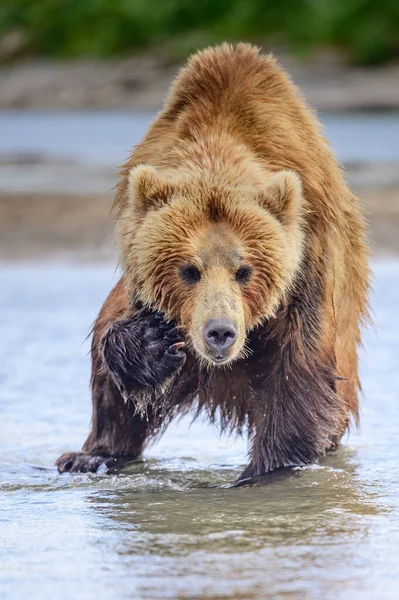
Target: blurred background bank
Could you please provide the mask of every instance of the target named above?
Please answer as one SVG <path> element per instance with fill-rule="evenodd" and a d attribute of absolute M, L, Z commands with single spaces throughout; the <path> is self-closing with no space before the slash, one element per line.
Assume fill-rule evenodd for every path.
<path fill-rule="evenodd" d="M 318 112 L 339 157 L 344 163 L 348 181 L 361 197 L 368 211 L 376 253 L 395 253 L 399 248 L 399 37 L 399 2 L 395 0 L 283 0 L 277 3 L 264 0 L 83 0 L 0 0 L 0 260 L 62 258 L 66 259 L 113 260 L 113 245 L 110 233 L 109 209 L 118 166 L 123 163 L 129 149 L 138 142 L 159 107 L 175 72 L 193 50 L 222 41 L 250 41 L 261 45 L 265 52 L 274 51 Z"/>

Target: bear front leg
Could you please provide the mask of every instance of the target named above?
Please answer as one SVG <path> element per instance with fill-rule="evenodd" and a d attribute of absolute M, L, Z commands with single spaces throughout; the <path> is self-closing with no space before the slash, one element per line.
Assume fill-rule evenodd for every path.
<path fill-rule="evenodd" d="M 154 400 L 160 392 L 160 388 L 185 363 L 185 354 L 181 349 L 183 340 L 173 323 L 167 323 L 161 314 L 145 309 L 138 310 L 132 316 L 122 279 L 108 297 L 93 328 L 92 355 L 92 376 L 91 380 L 93 411 L 91 432 L 81 451 L 63 454 L 56 462 L 59 472 L 94 472 L 104 465 L 109 468 L 118 467 L 138 457 L 141 453 L 147 441 L 167 419 L 167 415 L 160 416 L 154 408 Z"/>
<path fill-rule="evenodd" d="M 267 359 L 256 364 L 255 368 L 257 375 L 252 381 L 253 402 L 251 416 L 251 436 L 250 463 L 240 477 L 239 481 L 261 476 L 277 469 L 311 464 L 337 445 L 348 423 L 348 412 L 337 392 L 334 369 L 323 364 L 304 364 L 295 360 L 291 351 L 282 356 L 277 347 L 273 346 Z"/>
<path fill-rule="evenodd" d="M 137 412 L 137 407 L 133 398 L 130 402 L 125 401 L 107 369 L 103 365 L 97 353 L 97 346 L 94 338 L 93 347 L 92 395 L 93 410 L 91 431 L 83 447 L 81 452 L 68 452 L 59 457 L 56 464 L 60 473 L 67 472 L 95 472 L 104 466 L 108 468 L 119 467 L 139 456 L 151 429 L 151 415 L 148 410 L 145 416 Z"/>
<path fill-rule="evenodd" d="M 334 407 L 329 415 L 327 409 L 322 416 L 323 421 L 316 423 L 313 414 L 297 414 L 297 419 L 287 416 L 284 421 L 284 411 L 274 407 L 275 414 L 265 414 L 255 429 L 252 438 L 250 453 L 250 462 L 237 481 L 241 482 L 263 476 L 275 470 L 290 467 L 304 466 L 314 463 L 328 451 L 336 447 L 342 434 L 337 434 L 337 428 L 343 429 L 341 425 L 337 427 L 339 419 Z M 281 398 L 282 403 L 287 399 Z"/>

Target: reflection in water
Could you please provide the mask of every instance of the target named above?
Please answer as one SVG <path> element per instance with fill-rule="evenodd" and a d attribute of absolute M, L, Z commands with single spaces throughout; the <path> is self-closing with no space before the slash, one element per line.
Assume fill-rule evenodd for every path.
<path fill-rule="evenodd" d="M 363 402 L 362 433 L 352 432 L 342 448 L 319 464 L 308 468 L 273 474 L 252 487 L 229 488 L 247 460 L 244 441 L 219 439 L 213 430 L 198 422 L 187 431 L 187 420 L 170 428 L 160 443 L 146 451 L 145 459 L 127 467 L 120 474 L 58 475 L 52 465 L 61 452 L 79 448 L 87 433 L 90 414 L 88 391 L 89 363 L 82 340 L 113 277 L 105 268 L 63 267 L 0 269 L 0 322 L 5 352 L 0 358 L 0 440 L 0 510 L 1 532 L 0 555 L 0 597 L 36 600 L 44 598 L 98 600 L 189 598 L 239 598 L 246 599 L 282 598 L 396 600 L 399 587 L 399 405 L 397 401 L 399 273 L 397 262 L 376 264 L 378 284 L 374 305 L 379 336 L 370 331 L 366 338 L 367 360 L 363 361 L 363 381 L 367 399 Z"/>
<path fill-rule="evenodd" d="M 359 555 L 370 543 L 368 539 L 371 527 L 390 508 L 379 502 L 378 490 L 359 477 L 357 452 L 350 449 L 341 449 L 321 466 L 293 471 L 263 480 L 263 485 L 250 488 L 190 488 L 175 490 L 180 486 L 187 486 L 187 472 L 166 472 L 156 460 L 144 469 L 138 464 L 121 478 L 130 478 L 131 486 L 93 493 L 86 499 L 105 527 L 118 532 L 118 543 L 115 549 L 128 571 L 137 578 L 139 591 L 161 597 L 166 585 L 173 590 L 190 588 L 190 597 L 256 597 L 265 592 L 272 597 L 291 592 L 317 598 L 317 594 L 363 589 L 365 573 L 361 562 L 346 569 L 354 554 Z M 207 485 L 216 474 L 192 470 L 188 478 L 197 485 Z M 173 478 L 173 487 L 161 487 Z M 143 477 L 148 479 L 150 490 L 143 484 Z"/>
<path fill-rule="evenodd" d="M 299 542 L 309 544 L 320 534 L 329 536 L 340 535 L 345 532 L 349 535 L 365 534 L 361 525 L 352 527 L 359 516 L 374 515 L 378 512 L 378 494 L 358 477 L 355 451 L 342 448 L 333 456 L 324 461 L 324 465 L 273 474 L 264 478 L 260 486 L 238 488 L 216 487 L 208 488 L 209 480 L 214 481 L 218 473 L 205 471 L 173 472 L 163 470 L 156 462 L 145 469 L 140 465 L 129 468 L 130 474 L 124 475 L 130 479 L 128 488 L 111 490 L 90 496 L 96 511 L 134 530 L 138 529 L 147 535 L 159 537 L 158 543 L 168 546 L 161 538 L 169 535 L 173 537 L 172 550 L 176 540 L 174 536 L 182 536 L 183 546 L 193 536 L 213 547 L 213 533 L 218 540 L 217 532 L 237 531 L 236 542 L 240 548 L 244 542 L 249 549 L 253 544 L 274 544 Z M 236 537 L 230 534 L 229 547 Z M 216 545 L 225 545 L 222 536 Z M 102 501 L 107 507 L 102 512 Z M 141 483 L 135 486 L 135 479 Z"/>

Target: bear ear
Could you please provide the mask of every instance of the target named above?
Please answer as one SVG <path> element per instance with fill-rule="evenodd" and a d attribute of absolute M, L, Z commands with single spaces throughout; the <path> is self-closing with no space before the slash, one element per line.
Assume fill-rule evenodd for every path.
<path fill-rule="evenodd" d="M 129 176 L 129 183 L 128 190 L 130 203 L 135 211 L 139 216 L 144 216 L 149 210 L 161 208 L 169 199 L 176 187 L 166 180 L 163 177 L 155 168 L 149 165 L 140 165 L 131 169 Z"/>
<path fill-rule="evenodd" d="M 258 200 L 261 206 L 272 213 L 282 224 L 288 225 L 297 220 L 303 204 L 302 187 L 300 177 L 293 171 L 286 171 L 277 172 L 258 195 Z"/>

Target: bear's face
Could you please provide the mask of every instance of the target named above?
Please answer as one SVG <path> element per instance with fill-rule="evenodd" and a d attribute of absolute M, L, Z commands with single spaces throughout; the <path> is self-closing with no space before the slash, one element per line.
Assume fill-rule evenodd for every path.
<path fill-rule="evenodd" d="M 159 173 L 153 167 L 139 166 L 132 170 L 130 178 L 130 203 L 122 214 L 118 224 L 121 254 L 126 280 L 133 297 L 163 312 L 183 328 L 194 352 L 209 365 L 223 365 L 245 355 L 245 344 L 247 333 L 264 320 L 272 317 L 289 289 L 300 263 L 302 246 L 301 216 L 302 198 L 299 180 L 293 172 L 283 172 L 273 175 L 262 190 L 211 185 L 201 181 L 185 180 L 174 181 Z"/>

